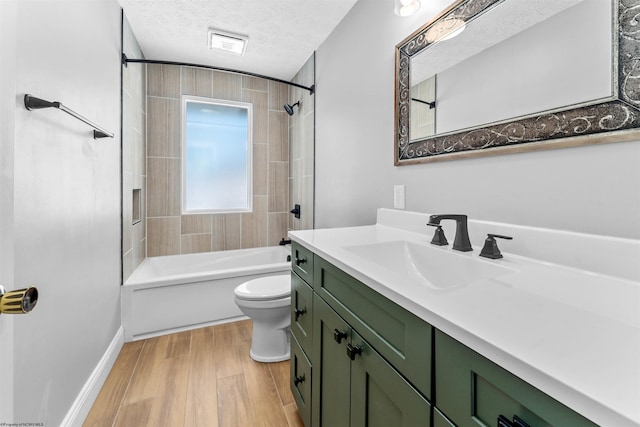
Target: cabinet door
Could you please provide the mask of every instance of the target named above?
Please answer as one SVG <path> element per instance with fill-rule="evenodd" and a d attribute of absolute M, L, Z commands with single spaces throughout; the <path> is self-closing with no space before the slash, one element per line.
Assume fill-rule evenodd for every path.
<path fill-rule="evenodd" d="M 351 367 L 351 427 L 430 427 L 430 403 L 414 388 L 365 341 L 357 333 L 353 331 L 350 351 L 354 360 Z"/>
<path fill-rule="evenodd" d="M 305 283 L 295 272 L 291 272 L 291 331 L 304 351 L 308 356 L 312 354 L 312 316 L 313 312 L 312 308 L 313 292 L 310 286 Z"/>
<path fill-rule="evenodd" d="M 539 390 L 441 332 L 437 330 L 435 347 L 436 385 L 436 406 L 459 427 L 476 427 L 481 426 L 492 427 L 498 425 L 498 417 L 502 417 L 504 426 L 511 424 L 516 417 L 532 427 L 596 427 L 596 425 Z"/>
<path fill-rule="evenodd" d="M 312 394 L 312 427 L 349 427 L 350 387 L 350 360 L 346 353 L 346 346 L 351 340 L 351 327 L 339 316 L 320 298 L 316 297 L 313 301 L 313 319 Z"/>
<path fill-rule="evenodd" d="M 311 427 L 311 391 L 312 369 L 311 365 L 305 354 L 302 350 L 295 336 L 292 336 L 291 341 L 290 378 L 290 387 L 300 415 L 306 427 Z"/>

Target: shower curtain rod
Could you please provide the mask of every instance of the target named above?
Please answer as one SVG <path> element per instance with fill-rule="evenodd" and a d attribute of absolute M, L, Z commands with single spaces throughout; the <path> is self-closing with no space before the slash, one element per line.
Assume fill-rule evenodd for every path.
<path fill-rule="evenodd" d="M 315 93 L 315 84 L 309 87 L 296 83 L 272 77 L 249 72 L 224 68 L 199 64 L 169 61 L 142 59 L 130 59 L 124 54 L 122 54 L 122 64 L 126 67 L 128 63 L 138 63 L 151 64 L 170 65 L 185 66 L 209 69 L 213 70 L 233 73 L 246 75 L 254 77 L 258 77 L 308 90 L 311 96 Z"/>
<path fill-rule="evenodd" d="M 61 103 L 56 101 L 51 102 L 38 98 L 28 94 L 24 94 L 24 100 L 25 108 L 30 111 L 36 109 L 51 108 L 55 108 L 59 109 L 94 128 L 93 135 L 94 139 L 102 138 L 106 137 L 113 138 L 114 134 L 105 130 L 79 114 L 66 107 Z"/>

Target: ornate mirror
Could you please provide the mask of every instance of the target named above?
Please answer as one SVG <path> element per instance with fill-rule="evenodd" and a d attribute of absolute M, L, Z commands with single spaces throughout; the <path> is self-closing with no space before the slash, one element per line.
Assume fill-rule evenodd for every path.
<path fill-rule="evenodd" d="M 495 154 L 630 140 L 640 136 L 640 0 L 459 0 L 434 19 L 396 46 L 395 164 L 400 165 Z"/>

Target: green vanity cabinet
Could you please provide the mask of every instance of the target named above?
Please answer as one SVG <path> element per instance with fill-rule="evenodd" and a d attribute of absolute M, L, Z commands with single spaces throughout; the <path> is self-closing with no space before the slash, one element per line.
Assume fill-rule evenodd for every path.
<path fill-rule="evenodd" d="M 597 427 L 593 423 L 504 369 L 440 331 L 311 251 L 294 242 L 292 248 L 291 389 L 306 427 L 431 427 L 500 427 L 499 418 L 505 427 Z"/>
<path fill-rule="evenodd" d="M 320 257 L 315 257 L 314 262 L 314 274 L 313 287 L 315 294 L 322 298 L 366 340 L 397 370 L 410 381 L 413 386 L 429 399 L 431 392 L 431 372 L 432 326 L 352 277 Z"/>
<path fill-rule="evenodd" d="M 436 331 L 435 362 L 436 405 L 457 427 L 497 426 L 499 415 L 517 427 L 513 421 L 515 416 L 531 427 L 596 427 L 596 425 L 527 383 L 440 331 Z"/>
<path fill-rule="evenodd" d="M 314 342 L 312 392 L 312 426 L 317 427 L 390 427 L 430 427 L 430 403 L 413 387 L 365 340 L 321 298 L 315 298 L 314 303 Z"/>

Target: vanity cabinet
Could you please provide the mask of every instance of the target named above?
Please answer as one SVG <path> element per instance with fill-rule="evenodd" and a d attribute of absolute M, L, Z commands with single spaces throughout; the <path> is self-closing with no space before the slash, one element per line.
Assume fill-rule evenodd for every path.
<path fill-rule="evenodd" d="M 413 427 L 476 427 L 480 426 L 517 427 L 596 427 L 592 422 L 427 323 L 324 259 L 295 242 L 292 246 L 291 389 L 306 427 L 376 426 Z"/>
<path fill-rule="evenodd" d="M 312 393 L 312 425 L 330 427 L 407 427 L 430 426 L 430 403 L 412 386 L 348 323 L 320 298 L 315 298 L 314 303 L 314 343 Z"/>
<path fill-rule="evenodd" d="M 527 383 L 465 346 L 440 331 L 435 331 L 435 365 L 436 369 L 435 382 L 438 409 L 458 427 L 497 426 L 502 427 L 550 427 L 554 426 L 595 427 L 596 425 Z"/>

